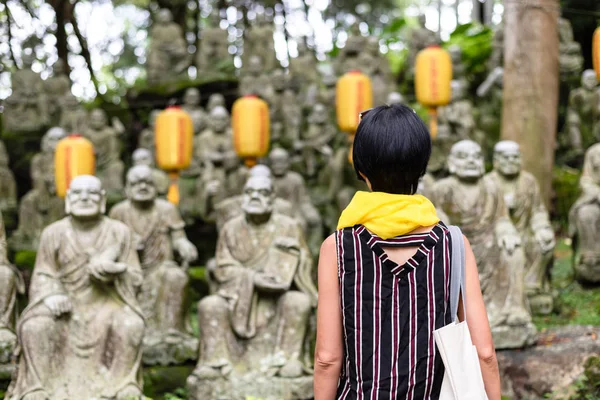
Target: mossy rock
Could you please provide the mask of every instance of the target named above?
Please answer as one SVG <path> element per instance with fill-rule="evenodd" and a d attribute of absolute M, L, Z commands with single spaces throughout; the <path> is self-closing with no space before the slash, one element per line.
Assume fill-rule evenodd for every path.
<path fill-rule="evenodd" d="M 568 228 L 568 217 L 570 209 L 577 199 L 580 193 L 579 185 L 579 181 L 581 174 L 579 170 L 565 166 L 559 166 L 554 168 L 553 173 L 553 186 L 554 192 L 552 212 L 552 218 L 558 225 L 559 231 L 565 232 Z"/>
<path fill-rule="evenodd" d="M 174 393 L 183 397 L 185 395 L 182 390 L 186 385 L 186 381 L 188 377 L 196 366 L 191 363 L 185 365 L 161 367 L 162 366 L 146 367 L 143 368 L 144 389 L 144 395 L 154 400 L 163 399 L 174 398 L 172 394 Z"/>

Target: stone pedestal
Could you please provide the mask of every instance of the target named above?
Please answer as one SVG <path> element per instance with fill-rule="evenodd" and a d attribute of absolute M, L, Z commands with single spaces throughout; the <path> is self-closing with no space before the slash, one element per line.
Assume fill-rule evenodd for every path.
<path fill-rule="evenodd" d="M 314 398 L 313 387 L 313 376 L 307 376 L 292 378 L 269 377 L 249 373 L 245 375 L 232 375 L 227 378 L 211 379 L 199 379 L 193 374 L 188 378 L 187 383 L 188 398 L 191 400 L 204 400 L 208 399 L 221 400 L 259 399 L 264 400 L 308 400 Z"/>
<path fill-rule="evenodd" d="M 189 361 L 196 361 L 198 354 L 198 339 L 190 336 L 178 335 L 163 337 L 161 341 L 148 340 L 144 339 L 143 361 L 144 365 L 158 365 L 162 366 L 183 364 Z"/>
<path fill-rule="evenodd" d="M 511 326 L 503 325 L 492 328 L 492 333 L 493 339 L 496 349 L 517 349 L 529 346 L 535 343 L 536 333 L 536 327 L 531 323 L 526 325 L 516 326 Z"/>

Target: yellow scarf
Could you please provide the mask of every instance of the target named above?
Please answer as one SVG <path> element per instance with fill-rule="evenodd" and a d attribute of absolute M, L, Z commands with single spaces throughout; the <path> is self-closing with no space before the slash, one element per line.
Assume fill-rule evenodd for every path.
<path fill-rule="evenodd" d="M 351 202 L 341 214 L 338 224 L 337 230 L 358 225 L 363 225 L 371 232 L 383 239 L 387 239 L 406 234 L 418 228 L 434 225 L 439 222 L 434 205 L 425 197 L 421 195 L 399 195 L 380 192 L 369 192 L 359 191 L 354 196 Z"/>

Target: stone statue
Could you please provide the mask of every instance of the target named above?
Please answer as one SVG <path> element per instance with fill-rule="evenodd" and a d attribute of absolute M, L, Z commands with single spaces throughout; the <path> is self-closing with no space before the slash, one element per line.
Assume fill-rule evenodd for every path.
<path fill-rule="evenodd" d="M 319 81 L 320 78 L 317 66 L 317 61 L 312 51 L 308 49 L 304 42 L 300 41 L 297 46 L 298 56 L 295 58 L 290 58 L 289 70 L 293 87 L 297 88 L 300 90 L 305 91 L 309 86 L 316 85 Z"/>
<path fill-rule="evenodd" d="M 559 62 L 561 78 L 565 79 L 569 79 L 569 77 L 577 77 L 581 72 L 583 68 L 584 60 L 582 53 L 581 46 L 578 42 L 574 40 L 573 30 L 570 21 L 564 18 L 559 18 L 558 21 L 559 45 Z"/>
<path fill-rule="evenodd" d="M 88 119 L 88 113 L 80 104 L 76 97 L 69 92 L 62 97 L 60 101 L 60 105 L 61 109 L 59 125 L 62 128 L 69 134 L 82 134 L 87 129 Z"/>
<path fill-rule="evenodd" d="M 173 17 L 169 9 L 163 8 L 157 14 L 157 18 L 152 25 L 150 32 L 150 46 L 148 51 L 147 64 L 148 83 L 152 85 L 160 84 L 181 78 L 187 77 L 187 69 L 191 62 L 191 57 L 188 52 L 187 45 L 182 29 L 178 24 L 173 21 Z"/>
<path fill-rule="evenodd" d="M 245 33 L 242 61 L 243 66 L 248 64 L 250 58 L 258 57 L 266 73 L 269 72 L 280 66 L 276 56 L 274 42 L 274 24 L 263 14 L 258 14 L 254 22 Z"/>
<path fill-rule="evenodd" d="M 583 283 L 600 284 L 600 249 L 598 245 L 598 239 L 600 232 L 600 142 L 589 148 L 585 155 L 584 164 L 580 182 L 581 195 L 572 207 L 569 214 L 569 233 L 573 241 L 573 248 L 574 252 L 573 263 L 576 279 Z"/>
<path fill-rule="evenodd" d="M 152 110 L 149 115 L 148 122 L 148 127 L 142 130 L 139 135 L 138 140 L 138 148 L 143 148 L 149 150 L 151 153 L 153 159 L 155 156 L 155 126 L 157 117 L 161 110 Z"/>
<path fill-rule="evenodd" d="M 499 67 L 504 69 L 504 24 L 505 23 L 501 22 L 494 31 L 492 43 L 492 53 L 490 57 L 487 62 L 487 67 L 488 71 L 492 71 Z"/>
<path fill-rule="evenodd" d="M 209 164 L 214 168 L 222 167 L 224 153 L 233 149 L 233 136 L 230 124 L 230 116 L 228 111 L 223 107 L 216 107 L 211 112 L 209 116 L 207 129 L 195 137 L 194 142 L 194 148 L 196 152 L 196 158 L 205 164 Z"/>
<path fill-rule="evenodd" d="M 272 103 L 274 89 L 270 80 L 270 75 L 267 74 L 262 59 L 256 55 L 251 55 L 242 70 L 242 75 L 240 79 L 239 89 L 240 95 L 255 95 L 259 96 L 267 102 Z"/>
<path fill-rule="evenodd" d="M 19 206 L 19 226 L 10 239 L 10 246 L 14 251 L 25 250 L 30 250 L 35 251 L 39 245 L 40 237 L 43 229 L 52 223 L 57 221 L 63 217 L 65 208 L 64 201 L 56 195 L 54 174 L 46 173 L 36 176 L 32 176 L 33 187 L 21 200 Z"/>
<path fill-rule="evenodd" d="M 212 26 L 204 28 L 201 33 L 201 40 L 199 50 L 197 51 L 196 64 L 200 74 L 204 76 L 217 74 L 229 70 L 233 63 L 232 57 L 229 53 L 229 43 L 227 30 L 221 29 L 220 24 L 221 19 L 218 10 L 212 14 Z"/>
<path fill-rule="evenodd" d="M 146 321 L 146 329 L 144 337 L 144 363 L 152 365 L 156 364 L 165 365 L 182 363 L 189 359 L 196 359 L 198 342 L 188 331 L 186 325 L 186 293 L 189 280 L 186 270 L 189 263 L 197 258 L 197 248 L 187 239 L 184 229 L 185 225 L 176 206 L 165 200 L 157 198 L 157 192 L 152 171 L 148 166 L 140 165 L 131 168 L 127 173 L 126 190 L 127 199 L 112 207 L 109 217 L 122 222 L 132 230 L 135 237 L 144 279 L 137 297 Z M 174 251 L 178 254 L 182 262 L 181 268 L 175 261 Z"/>
<path fill-rule="evenodd" d="M 24 294 L 25 290 L 25 286 L 23 278 L 17 268 L 10 264 L 7 257 L 7 246 L 6 235 L 2 216 L 0 213 L 0 281 L 2 284 L 0 286 L 0 373 L 8 372 L 12 367 L 11 363 L 17 340 L 15 332 L 16 310 L 17 294 Z"/>
<path fill-rule="evenodd" d="M 410 80 L 414 79 L 414 68 L 417 54 L 422 50 L 431 45 L 434 45 L 438 43 L 438 38 L 436 33 L 426 28 L 426 18 L 424 14 L 419 16 L 419 24 L 418 28 L 413 29 L 410 35 L 408 46 L 409 51 L 407 56 L 408 76 Z"/>
<path fill-rule="evenodd" d="M 333 153 L 330 143 L 338 133 L 336 127 L 331 123 L 330 118 L 329 111 L 325 105 L 318 103 L 314 105 L 308 120 L 308 126 L 301 138 L 295 145 L 296 149 L 301 151 L 305 167 L 305 172 L 307 177 L 314 177 L 317 172 L 320 165 L 326 163 L 325 159 L 331 157 Z"/>
<path fill-rule="evenodd" d="M 13 400 L 105 398 L 119 400 L 142 399 L 141 382 L 141 347 L 145 324 L 135 296 L 143 279 L 132 233 L 123 223 L 104 217 L 106 196 L 99 179 L 84 174 L 72 180 L 66 198 L 67 217 L 47 227 L 42 235 L 29 290 L 29 304 L 20 317 L 17 329 L 20 350 L 17 370 L 6 398 Z"/>
<path fill-rule="evenodd" d="M 359 65 L 358 59 L 360 54 L 365 51 L 368 39 L 361 34 L 358 22 L 351 25 L 349 30 L 349 34 L 344 47 L 340 51 L 335 60 L 335 71 L 337 75 L 342 75 L 347 72 L 357 68 Z M 370 70 L 372 64 L 369 62 L 359 67 L 362 72 L 368 73 L 369 72 L 364 70 Z"/>
<path fill-rule="evenodd" d="M 539 315 L 547 315 L 553 311 L 553 300 L 550 279 L 550 270 L 552 266 L 555 238 L 549 215 L 544 205 L 537 180 L 531 173 L 521 170 L 521 152 L 518 144 L 512 141 L 500 141 L 494 148 L 494 170 L 488 175 L 503 192 L 505 204 L 508 208 L 513 223 L 520 234 L 526 258 L 525 281 L 525 286 L 532 312 Z"/>
<path fill-rule="evenodd" d="M 152 154 L 149 150 L 142 148 L 137 148 L 132 154 L 132 161 L 134 166 L 141 165 L 151 167 L 154 184 L 157 191 L 159 197 L 166 197 L 170 184 L 170 180 L 167 174 L 163 171 L 159 169 L 155 168 L 155 163 Z"/>
<path fill-rule="evenodd" d="M 283 102 L 284 94 L 290 81 L 290 77 L 281 69 L 276 69 L 271 72 L 270 80 L 272 84 L 273 91 L 271 95 L 269 106 L 270 118 L 270 128 L 271 132 L 270 136 L 271 144 L 280 144 L 284 133 L 286 116 L 283 107 Z M 298 101 L 298 96 L 296 99 L 296 104 Z"/>
<path fill-rule="evenodd" d="M 457 141 L 461 139 L 475 139 L 476 122 L 474 117 L 475 109 L 472 102 L 468 97 L 468 88 L 464 81 L 456 80 L 451 81 L 451 91 L 452 89 L 451 102 L 446 106 L 438 108 L 439 113 L 438 118 L 439 123 L 444 123 L 448 124 L 451 130 L 450 134 Z"/>
<path fill-rule="evenodd" d="M 435 195 L 435 189 L 436 181 L 434 177 L 430 173 L 426 173 L 419 181 L 417 189 L 417 194 L 421 194 L 429 199 L 433 199 Z M 447 225 L 449 225 L 450 221 L 448 217 L 443 210 L 436 207 L 436 212 L 439 219 Z"/>
<path fill-rule="evenodd" d="M 41 152 L 34 155 L 31 162 L 31 177 L 34 184 L 39 181 L 41 185 L 46 181 L 52 181 L 55 179 L 54 174 L 54 157 L 56 147 L 59 141 L 67 136 L 66 132 L 63 128 L 57 127 L 53 127 L 48 130 L 42 138 L 41 145 Z"/>
<path fill-rule="evenodd" d="M 209 97 L 206 109 L 206 110 L 209 114 L 213 109 L 217 107 L 217 106 L 226 107 L 226 101 L 224 96 L 220 93 L 214 93 Z"/>
<path fill-rule="evenodd" d="M 63 60 L 59 58 L 53 65 L 53 75 L 44 82 L 44 89 L 48 100 L 49 114 L 54 123 L 59 123 L 60 119 L 61 108 L 60 103 L 63 96 L 70 94 L 71 84 L 66 66 Z"/>
<path fill-rule="evenodd" d="M 500 135 L 501 112 L 503 105 L 503 67 L 495 67 L 489 74 L 482 84 L 478 88 L 476 92 L 481 101 L 478 101 L 479 117 L 478 126 L 482 131 L 487 133 L 487 140 L 497 140 Z"/>
<path fill-rule="evenodd" d="M 298 142 L 300 138 L 300 132 L 303 119 L 303 108 L 298 103 L 298 98 L 295 91 L 289 87 L 283 93 L 281 97 L 281 103 L 280 108 L 282 113 L 283 127 L 282 135 L 278 141 L 281 146 L 287 148 L 292 148 L 294 143 Z"/>
<path fill-rule="evenodd" d="M 452 45 L 448 47 L 448 51 L 451 57 L 452 63 L 452 79 L 460 82 L 465 87 L 465 91 L 468 92 L 469 82 L 466 75 L 467 73 L 465 66 L 463 62 L 463 53 L 462 48 L 458 45 Z"/>
<path fill-rule="evenodd" d="M 585 70 L 582 74 L 581 83 L 581 87 L 570 92 L 567 114 L 567 131 L 570 148 L 580 153 L 585 149 L 594 143 L 600 140 L 600 88 L 598 85 L 596 74 L 594 70 Z"/>
<path fill-rule="evenodd" d="M 436 183 L 433 203 L 448 216 L 451 224 L 458 225 L 471 243 L 478 267 L 482 291 L 487 310 L 495 345 L 498 349 L 522 347 L 532 343 L 536 332 L 529 315 L 525 289 L 525 258 L 519 233 L 511 222 L 502 191 L 492 179 L 484 176 L 484 162 L 481 147 L 473 141 L 465 140 L 457 142 L 452 148 L 448 160 L 451 176 Z"/>
<path fill-rule="evenodd" d="M 390 92 L 387 97 L 386 104 L 390 105 L 399 104 L 405 104 L 405 100 L 403 95 L 401 93 L 397 92 Z"/>
<path fill-rule="evenodd" d="M 207 122 L 207 116 L 205 111 L 200 105 L 201 98 L 200 91 L 196 88 L 188 88 L 184 94 L 183 100 L 183 104 L 181 108 L 189 114 L 192 120 L 195 134 L 199 134 L 206 128 Z"/>
<path fill-rule="evenodd" d="M 0 141 L 0 211 L 5 213 L 15 211 L 17 207 L 17 189 L 14 175 L 9 167 L 9 157 L 4 143 Z"/>
<path fill-rule="evenodd" d="M 48 105 L 44 91 L 44 84 L 39 74 L 32 70 L 32 65 L 35 59 L 32 54 L 22 53 L 22 68 L 12 73 L 11 80 L 12 93 L 4 102 L 5 109 L 3 115 L 3 123 L 6 131 L 16 133 L 36 133 L 49 123 Z"/>
<path fill-rule="evenodd" d="M 96 156 L 96 175 L 103 183 L 103 187 L 109 195 L 123 189 L 123 183 L 124 165 L 120 158 L 120 144 L 118 136 L 120 132 L 113 127 L 108 125 L 106 113 L 101 109 L 95 109 L 90 112 L 88 128 L 82 134 L 92 142 Z"/>
<path fill-rule="evenodd" d="M 323 237 L 323 228 L 319 213 L 312 203 L 303 177 L 298 173 L 290 170 L 291 161 L 289 153 L 285 150 L 281 148 L 274 148 L 269 155 L 269 161 L 273 177 L 272 179 L 276 197 L 284 199 L 291 203 L 292 207 L 297 210 L 306 223 L 306 235 L 309 247 L 314 255 L 318 253 Z"/>
<path fill-rule="evenodd" d="M 216 392 L 230 398 L 244 398 L 238 391 L 258 396 L 254 391 L 285 399 L 292 398 L 291 393 L 304 379 L 312 381 L 312 377 L 303 377 L 309 367 L 304 353 L 307 330 L 312 309 L 316 304 L 317 292 L 311 277 L 312 263 L 302 232 L 296 221 L 273 211 L 275 194 L 272 182 L 268 177 L 250 177 L 244 188 L 242 215 L 229 221 L 220 232 L 217 248 L 215 275 L 218 287 L 217 292 L 201 300 L 198 306 L 198 316 L 200 331 L 200 348 L 198 365 L 187 383 L 193 398 L 216 398 Z M 267 386 L 256 380 L 261 377 L 272 380 Z M 243 375 L 251 375 L 253 384 L 246 384 Z"/>

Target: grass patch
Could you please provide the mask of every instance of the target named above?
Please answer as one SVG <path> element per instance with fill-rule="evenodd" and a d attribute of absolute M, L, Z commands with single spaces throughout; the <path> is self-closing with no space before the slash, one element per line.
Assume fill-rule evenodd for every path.
<path fill-rule="evenodd" d="M 568 241 L 564 240 L 559 240 L 555 252 L 556 258 L 552 272 L 552 285 L 557 294 L 557 312 L 548 316 L 538 317 L 534 317 L 534 322 L 539 331 L 552 327 L 568 325 L 591 325 L 600 326 L 600 290 L 592 288 L 584 288 L 574 279 L 571 261 L 572 252 Z"/>

